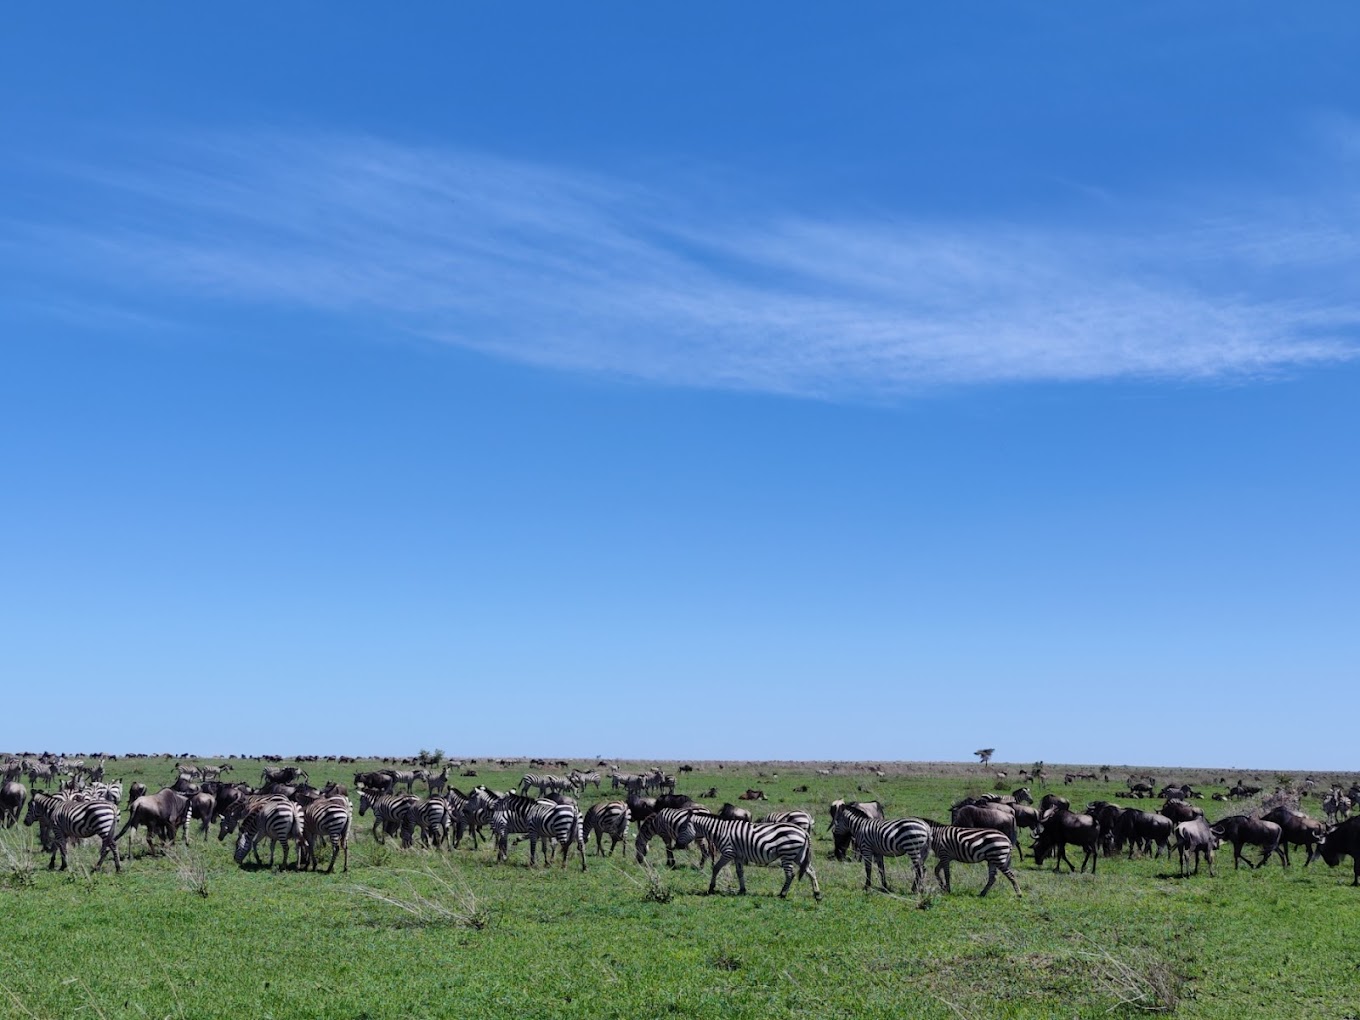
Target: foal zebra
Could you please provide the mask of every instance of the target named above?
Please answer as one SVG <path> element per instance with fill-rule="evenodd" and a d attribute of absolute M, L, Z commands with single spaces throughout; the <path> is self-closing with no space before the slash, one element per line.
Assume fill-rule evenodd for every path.
<path fill-rule="evenodd" d="M 39 821 L 47 830 L 52 843 L 49 870 L 54 868 L 58 850 L 62 859 L 61 870 L 66 870 L 68 866 L 66 844 L 68 840 L 98 837 L 101 842 L 101 850 L 95 869 L 100 868 L 107 854 L 112 853 L 116 872 L 122 869 L 114 835 L 119 817 L 117 806 L 105 800 L 76 800 L 35 792 L 30 797 L 23 824 L 30 826 Z"/>
<path fill-rule="evenodd" d="M 239 865 L 243 865 L 248 854 L 254 849 L 257 864 L 260 860 L 258 843 L 267 837 L 270 841 L 270 859 L 267 867 L 273 867 L 276 845 L 283 843 L 283 855 L 280 871 L 287 866 L 290 839 L 299 842 L 298 858 L 300 863 L 303 854 L 301 843 L 304 832 L 304 810 L 292 800 L 280 799 L 268 802 L 242 820 L 234 852 L 234 860 Z"/>
<path fill-rule="evenodd" d="M 597 856 L 605 856 L 602 847 L 602 836 L 609 835 L 612 841 L 609 855 L 613 854 L 618 842 L 626 840 L 627 830 L 630 819 L 630 811 L 625 802 L 612 801 L 593 804 L 585 813 L 583 825 L 583 838 L 588 842 L 591 832 L 594 831 L 597 844 Z"/>
<path fill-rule="evenodd" d="M 566 866 L 571 844 L 575 844 L 579 852 L 582 872 L 586 870 L 581 814 L 574 804 L 559 804 L 549 801 L 538 801 L 516 794 L 508 794 L 496 801 L 493 809 L 491 825 L 497 842 L 497 861 L 508 859 L 508 834 L 512 833 L 525 833 L 530 839 L 530 867 L 535 866 L 535 850 L 540 841 L 543 845 L 545 866 L 549 865 L 548 846 L 549 842 L 559 845 L 563 852 L 562 868 Z"/>
<path fill-rule="evenodd" d="M 962 863 L 986 863 L 988 867 L 988 879 L 979 896 L 985 896 L 994 883 L 999 870 L 1011 883 L 1018 896 L 1022 895 L 1014 872 L 1011 867 L 1011 844 L 1008 836 L 996 830 L 950 826 L 938 826 L 930 830 L 930 845 L 939 860 L 933 872 L 943 886 L 946 892 L 950 892 L 950 863 L 956 860 Z"/>
<path fill-rule="evenodd" d="M 811 835 L 799 825 L 784 823 L 755 824 L 746 821 L 720 819 L 708 814 L 693 812 L 690 820 L 698 836 L 705 838 L 712 848 L 715 857 L 708 894 L 715 892 L 717 875 L 729 861 L 734 864 L 738 878 L 739 894 L 745 894 L 744 864 L 770 865 L 778 863 L 784 871 L 785 881 L 779 893 L 780 899 L 785 897 L 796 875 L 801 879 L 805 873 L 811 881 L 814 898 L 820 900 L 821 892 L 812 862 Z"/>
<path fill-rule="evenodd" d="M 303 838 L 299 846 L 300 869 L 316 870 L 318 865 L 317 850 L 318 839 L 329 842 L 334 850 L 326 874 L 333 873 L 334 864 L 342 849 L 344 854 L 343 872 L 347 872 L 348 862 L 348 839 L 352 824 L 352 806 L 347 796 L 334 796 L 319 798 L 310 803 L 303 811 Z"/>
<path fill-rule="evenodd" d="M 887 893 L 891 891 L 886 879 L 884 858 L 907 856 L 913 864 L 913 891 L 919 889 L 924 876 L 925 861 L 930 849 L 931 827 L 923 820 L 912 818 L 886 819 L 871 818 L 856 806 L 842 805 L 833 818 L 833 831 L 839 837 L 850 836 L 857 854 L 865 865 L 865 891 L 872 889 L 872 865 L 877 864 L 882 889 Z"/>

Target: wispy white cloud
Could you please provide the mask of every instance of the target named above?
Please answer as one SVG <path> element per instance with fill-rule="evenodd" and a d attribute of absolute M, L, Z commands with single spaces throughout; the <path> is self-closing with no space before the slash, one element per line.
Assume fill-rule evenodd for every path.
<path fill-rule="evenodd" d="M 773 210 L 734 217 L 708 212 L 698 201 L 621 181 L 465 153 L 405 148 L 369 139 L 224 138 L 118 168 L 80 171 L 104 212 L 82 224 L 33 223 L 40 248 L 63 264 L 155 290 L 322 310 L 533 364 L 674 384 L 824 396 L 894 394 L 940 385 L 1127 378 L 1200 379 L 1255 375 L 1354 358 L 1360 300 L 1349 286 L 1360 268 L 1360 214 L 1342 201 L 1308 210 L 1276 208 L 1246 216 L 1224 209 L 1139 226 L 974 224 L 797 216 Z"/>

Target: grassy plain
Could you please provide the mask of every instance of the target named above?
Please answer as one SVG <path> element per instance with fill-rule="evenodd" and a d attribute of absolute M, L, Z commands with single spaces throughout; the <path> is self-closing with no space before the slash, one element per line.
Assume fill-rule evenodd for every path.
<path fill-rule="evenodd" d="M 747 897 L 735 896 L 735 876 L 725 873 L 727 895 L 704 897 L 708 875 L 686 866 L 651 877 L 621 847 L 610 860 L 588 856 L 588 867 L 529 871 L 524 845 L 498 866 L 490 849 L 431 852 L 377 844 L 359 817 L 347 876 L 238 869 L 216 835 L 168 855 L 146 856 L 142 839 L 121 873 L 90 873 L 95 847 L 76 849 L 69 873 L 49 873 L 28 829 L 0 831 L 0 1018 L 200 1018 L 587 1017 L 912 1017 L 933 1018 L 1130 1016 L 1154 1009 L 1185 1017 L 1360 1017 L 1360 890 L 1351 889 L 1349 866 L 1233 871 L 1229 854 L 1219 860 L 1219 875 L 1180 879 L 1164 859 L 1102 859 L 1095 877 L 1037 870 L 1028 856 L 1019 868 L 1024 897 L 1018 900 L 1004 881 L 979 900 L 985 869 L 955 866 L 953 894 L 895 895 L 862 892 L 863 867 L 829 860 L 825 805 L 836 797 L 884 800 L 892 813 L 945 817 L 953 799 L 992 787 L 992 774 L 964 768 L 901 767 L 882 777 L 847 765 L 824 777 L 810 767 L 713 764 L 681 777 L 679 792 L 719 791 L 716 805 L 758 785 L 776 806 L 810 808 L 819 820 L 816 866 L 825 898 L 816 904 L 804 880 L 781 902 L 777 869 L 749 869 Z M 156 787 L 175 778 L 170 763 L 157 759 L 118 762 L 109 774 Z M 1118 782 L 1052 786 L 1078 805 L 1118 790 Z M 482 763 L 476 780 L 499 789 L 514 784 L 524 769 L 500 770 Z M 355 766 L 312 763 L 312 780 L 351 779 Z M 259 764 L 239 761 L 235 778 L 259 781 Z M 910 885 L 906 869 L 889 867 L 898 889 Z M 1204 801 L 1211 819 L 1232 810 Z"/>

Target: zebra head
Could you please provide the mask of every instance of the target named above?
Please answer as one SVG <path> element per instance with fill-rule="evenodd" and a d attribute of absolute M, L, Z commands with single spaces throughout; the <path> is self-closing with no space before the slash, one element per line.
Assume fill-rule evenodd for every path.
<path fill-rule="evenodd" d="M 49 813 L 46 805 L 43 801 L 43 795 L 35 793 L 29 799 L 24 819 L 23 824 L 29 827 L 39 820 L 46 821 Z"/>
<path fill-rule="evenodd" d="M 243 830 L 239 834 L 236 841 L 234 853 L 234 861 L 239 865 L 243 864 L 252 847 L 253 842 L 249 834 Z"/>
<path fill-rule="evenodd" d="M 378 796 L 365 790 L 361 790 L 359 804 L 359 813 L 362 817 L 367 811 L 372 809 Z"/>

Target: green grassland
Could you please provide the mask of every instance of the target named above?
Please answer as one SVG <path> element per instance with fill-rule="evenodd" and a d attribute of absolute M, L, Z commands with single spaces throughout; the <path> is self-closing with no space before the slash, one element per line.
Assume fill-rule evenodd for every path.
<path fill-rule="evenodd" d="M 373 842 L 368 818 L 357 818 L 348 874 L 329 875 L 236 868 L 227 844 L 193 835 L 190 849 L 148 856 L 142 836 L 121 874 L 90 871 L 97 847 L 75 849 L 70 872 L 48 872 L 31 829 L 0 831 L 0 1018 L 191 1018 L 604 1017 L 1067 1017 L 1144 1015 L 1151 1007 L 1185 1017 L 1360 1017 L 1360 890 L 1350 888 L 1350 867 L 1300 866 L 1233 871 L 1230 852 L 1219 859 L 1219 875 L 1180 879 L 1164 859 L 1102 859 L 1096 876 L 1037 870 L 1029 856 L 1018 866 L 1024 897 L 1018 900 L 1003 880 L 982 900 L 983 867 L 954 867 L 954 893 L 908 894 L 908 871 L 890 866 L 889 877 L 903 894 L 864 893 L 862 865 L 831 861 L 826 806 L 835 797 L 884 800 L 892 813 L 947 818 L 949 804 L 963 794 L 993 788 L 991 772 L 900 768 L 883 777 L 861 770 L 822 777 L 812 768 L 714 764 L 682 776 L 678 791 L 695 795 L 715 785 L 719 804 L 753 785 L 765 790 L 772 806 L 809 808 L 819 818 L 815 859 L 825 898 L 815 903 L 805 880 L 780 901 L 778 869 L 748 869 L 748 897 L 735 896 L 735 876 L 725 871 L 716 897 L 704 896 L 709 876 L 688 865 L 648 873 L 623 851 L 579 865 L 529 871 L 525 845 L 498 865 L 490 848 L 429 851 Z M 170 762 L 154 759 L 118 762 L 108 774 L 157 788 L 175 777 Z M 1119 789 L 1118 782 L 1052 786 L 1078 806 Z M 481 763 L 478 778 L 453 781 L 506 788 L 524 771 L 498 771 Z M 357 766 L 312 763 L 311 779 L 350 781 Z M 234 778 L 259 781 L 259 764 L 239 761 Z M 1205 800 L 1210 819 L 1235 810 Z M 607 783 L 581 802 L 612 796 Z"/>

